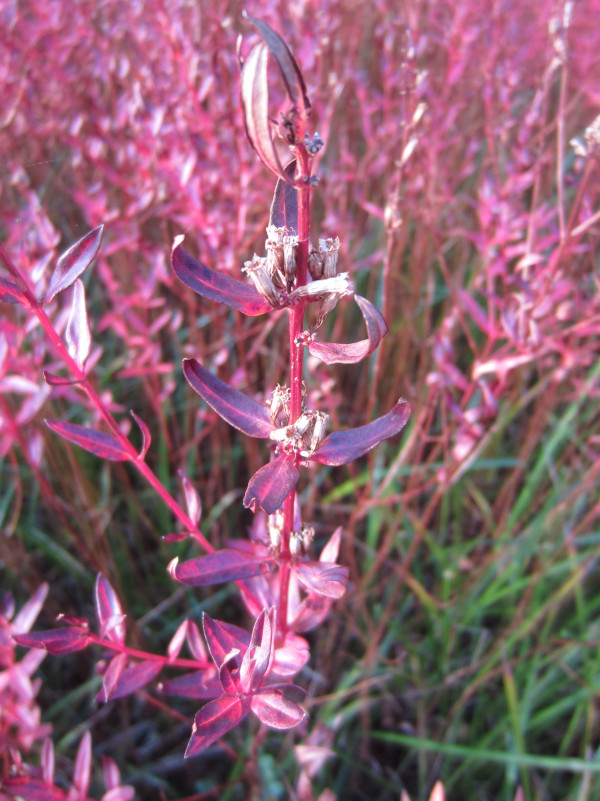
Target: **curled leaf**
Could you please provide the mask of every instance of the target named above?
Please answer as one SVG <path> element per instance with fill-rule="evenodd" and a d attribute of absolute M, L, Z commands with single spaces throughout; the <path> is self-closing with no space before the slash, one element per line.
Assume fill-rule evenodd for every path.
<path fill-rule="evenodd" d="M 45 420 L 47 426 L 64 438 L 101 458 L 113 461 L 123 461 L 128 460 L 132 457 L 119 440 L 108 434 L 83 427 L 79 425 L 59 421 Z"/>
<path fill-rule="evenodd" d="M 283 168 L 272 139 L 271 130 L 268 113 L 268 90 L 267 75 L 268 49 L 265 44 L 258 44 L 251 51 L 243 65 L 241 76 L 241 99 L 247 135 L 252 146 L 265 166 L 286 183 L 293 183 Z"/>
<path fill-rule="evenodd" d="M 411 411 L 410 404 L 401 398 L 389 413 L 364 426 L 332 433 L 324 440 L 319 448 L 310 458 L 314 461 L 329 465 L 342 465 L 362 456 L 382 441 L 400 432 L 408 422 Z"/>
<path fill-rule="evenodd" d="M 195 359 L 184 359 L 183 364 L 183 372 L 191 387 L 228 423 L 249 436 L 260 438 L 268 438 L 270 433 L 274 429 L 266 406 L 236 390 L 212 374 Z"/>
<path fill-rule="evenodd" d="M 339 599 L 344 595 L 349 577 L 348 567 L 338 565 L 334 563 L 318 562 L 299 562 L 296 566 L 295 571 L 297 578 L 307 591 L 330 598 Z"/>
<path fill-rule="evenodd" d="M 256 316 L 272 310 L 271 306 L 265 301 L 253 285 L 247 284 L 222 273 L 212 270 L 189 254 L 181 245 L 182 237 L 176 237 L 171 257 L 172 267 L 177 277 L 190 288 L 204 297 L 224 304 L 249 316 Z"/>
<path fill-rule="evenodd" d="M 327 364 L 342 363 L 349 364 L 358 362 L 375 351 L 382 339 L 388 331 L 387 323 L 379 310 L 365 298 L 358 295 L 354 295 L 355 300 L 361 311 L 367 330 L 367 339 L 358 342 L 346 344 L 313 341 L 308 343 L 309 352 Z"/>
<path fill-rule="evenodd" d="M 71 285 L 88 267 L 96 256 L 100 247 L 103 231 L 103 224 L 91 231 L 73 245 L 59 258 L 54 272 L 43 300 L 44 305 L 48 303 L 59 293 Z"/>
<path fill-rule="evenodd" d="M 250 479 L 243 501 L 245 507 L 257 511 L 258 507 L 262 508 L 267 514 L 272 514 L 281 507 L 284 501 L 299 479 L 299 473 L 294 463 L 294 458 L 286 454 L 282 454 L 260 469 Z"/>
<path fill-rule="evenodd" d="M 142 434 L 142 445 L 138 457 L 139 460 L 143 461 L 151 443 L 151 436 L 150 431 L 147 425 L 132 409 L 130 412 L 139 427 Z"/>

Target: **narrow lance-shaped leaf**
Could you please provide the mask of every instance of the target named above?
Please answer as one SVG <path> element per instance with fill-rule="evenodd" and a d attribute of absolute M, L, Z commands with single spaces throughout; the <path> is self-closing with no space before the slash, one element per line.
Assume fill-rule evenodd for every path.
<path fill-rule="evenodd" d="M 301 120 L 304 121 L 310 112 L 310 102 L 307 95 L 305 83 L 300 68 L 284 40 L 266 23 L 260 19 L 248 15 L 248 18 L 258 30 L 277 62 L 289 96 Z"/>
<path fill-rule="evenodd" d="M 172 267 L 177 277 L 190 288 L 204 297 L 224 304 L 249 316 L 257 316 L 272 310 L 271 306 L 264 300 L 254 286 L 211 269 L 193 257 L 180 245 L 183 237 L 179 236 L 175 238 L 171 257 Z"/>
<path fill-rule="evenodd" d="M 381 312 L 363 296 L 355 295 L 355 300 L 361 311 L 367 330 L 367 339 L 358 342 L 346 344 L 319 342 L 315 341 L 308 344 L 309 352 L 327 364 L 342 363 L 349 364 L 358 362 L 375 351 L 388 330 L 388 326 Z"/>
<path fill-rule="evenodd" d="M 152 680 L 159 674 L 163 664 L 157 660 L 144 660 L 133 665 L 123 670 L 118 677 L 114 687 L 111 688 L 110 699 L 112 700 L 123 697 L 132 693 L 144 686 Z M 102 690 L 98 700 L 110 700 L 105 698 Z"/>
<path fill-rule="evenodd" d="M 47 290 L 43 300 L 44 305 L 48 303 L 61 291 L 69 286 L 86 270 L 98 253 L 102 238 L 103 226 L 101 225 L 91 231 L 69 248 L 58 260 L 56 268 L 52 276 Z"/>
<path fill-rule="evenodd" d="M 71 311 L 65 333 L 65 339 L 69 353 L 82 370 L 89 355 L 92 342 L 90 329 L 87 314 L 85 295 L 85 289 L 82 281 L 77 279 L 74 285 Z"/>
<path fill-rule="evenodd" d="M 89 731 L 86 731 L 81 740 L 78 750 L 75 762 L 73 778 L 73 785 L 78 792 L 77 798 L 86 799 L 89 788 L 91 776 L 91 735 Z"/>
<path fill-rule="evenodd" d="M 247 693 L 259 688 L 265 676 L 269 674 L 269 669 L 273 659 L 273 651 L 276 628 L 276 609 L 273 605 L 269 610 L 263 608 L 254 625 L 250 642 L 242 661 L 239 672 L 239 681 L 242 692 Z"/>
<path fill-rule="evenodd" d="M 400 399 L 390 412 L 365 426 L 333 433 L 324 440 L 318 450 L 309 458 L 313 461 L 329 465 L 342 465 L 362 456 L 382 441 L 398 433 L 404 428 L 410 417 L 411 409 L 407 401 Z"/>
<path fill-rule="evenodd" d="M 190 385 L 217 413 L 231 425 L 249 436 L 260 438 L 268 438 L 274 427 L 270 420 L 266 406 L 236 390 L 212 374 L 195 359 L 184 359 L 183 364 L 183 372 Z"/>
<path fill-rule="evenodd" d="M 200 495 L 190 480 L 182 470 L 178 470 L 179 474 L 182 480 L 186 500 L 186 504 L 189 517 L 195 525 L 198 525 L 202 512 L 202 505 Z"/>
<path fill-rule="evenodd" d="M 277 180 L 270 212 L 269 225 L 281 228 L 285 228 L 292 234 L 297 234 L 298 228 L 298 202 L 297 189 L 286 181 L 280 178 Z M 285 167 L 285 172 L 292 181 L 296 170 L 296 160 L 292 159 Z"/>
<path fill-rule="evenodd" d="M 295 466 L 293 457 L 286 454 L 282 454 L 256 472 L 250 480 L 243 500 L 244 506 L 256 512 L 259 506 L 268 514 L 272 514 L 281 507 L 285 499 L 289 494 L 299 479 L 299 472 Z"/>
<path fill-rule="evenodd" d="M 252 49 L 243 66 L 241 76 L 241 98 L 247 135 L 252 146 L 267 168 L 284 181 L 291 184 L 291 180 L 285 172 L 273 143 L 268 113 L 268 91 L 267 74 L 268 52 L 267 45 L 259 44 Z"/>
<path fill-rule="evenodd" d="M 167 569 L 173 579 L 189 586 L 206 586 L 248 578 L 270 572 L 273 566 L 270 561 L 251 555 L 229 549 L 223 549 L 212 554 L 178 563 L 178 557 L 174 558 L 169 564 Z"/>
<path fill-rule="evenodd" d="M 89 642 L 87 626 L 69 626 L 45 631 L 35 632 L 30 634 L 12 635 L 14 640 L 20 645 L 29 648 L 43 649 L 53 655 L 61 655 L 75 652 L 86 648 Z"/>
<path fill-rule="evenodd" d="M 150 431 L 147 425 L 136 413 L 131 410 L 130 412 L 139 427 L 142 434 L 142 445 L 138 455 L 138 459 L 143 461 L 151 443 L 151 436 Z"/>
<path fill-rule="evenodd" d="M 59 421 L 45 420 L 46 425 L 61 436 L 97 456 L 112 461 L 123 461 L 128 460 L 132 457 L 118 439 L 108 434 L 74 424 Z"/>

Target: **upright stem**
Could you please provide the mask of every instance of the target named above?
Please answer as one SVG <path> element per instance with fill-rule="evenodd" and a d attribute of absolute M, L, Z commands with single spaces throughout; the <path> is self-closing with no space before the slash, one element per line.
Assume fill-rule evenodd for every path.
<path fill-rule="evenodd" d="M 309 182 L 310 172 L 309 156 L 303 146 L 298 146 L 296 150 L 297 165 L 295 178 L 298 184 L 298 247 L 296 255 L 296 287 L 307 284 L 308 268 L 310 220 L 310 186 Z M 303 346 L 295 344 L 303 329 L 306 302 L 302 301 L 290 311 L 289 324 L 290 386 L 290 410 L 289 421 L 292 425 L 300 416 L 302 412 L 303 358 Z M 288 597 L 290 570 L 290 537 L 294 527 L 295 490 L 292 490 L 284 502 L 283 509 L 284 516 L 281 549 L 281 567 L 279 609 L 279 627 L 284 637 L 287 630 Z"/>

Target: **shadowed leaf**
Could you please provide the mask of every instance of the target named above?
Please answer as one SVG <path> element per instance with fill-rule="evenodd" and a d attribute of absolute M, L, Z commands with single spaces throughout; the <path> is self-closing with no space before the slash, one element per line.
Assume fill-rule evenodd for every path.
<path fill-rule="evenodd" d="M 409 420 L 411 409 L 407 401 L 400 399 L 390 412 L 369 424 L 361 427 L 333 433 L 326 438 L 314 455 L 309 458 L 314 461 L 329 465 L 340 465 L 345 464 L 365 454 L 383 440 L 393 436 L 401 431 Z"/>
<path fill-rule="evenodd" d="M 96 611 L 98 619 L 100 631 L 100 637 L 122 644 L 125 640 L 126 630 L 123 611 L 119 600 L 114 590 L 109 582 L 102 574 L 98 574 L 95 586 L 95 595 Z"/>
<path fill-rule="evenodd" d="M 131 458 L 129 454 L 117 439 L 108 434 L 85 428 L 79 425 L 59 421 L 45 420 L 47 426 L 64 438 L 101 458 L 113 461 L 125 461 Z"/>
<path fill-rule="evenodd" d="M 249 316 L 257 316 L 272 310 L 270 305 L 265 301 L 253 285 L 248 284 L 224 274 L 211 269 L 192 257 L 179 243 L 183 237 L 176 237 L 171 257 L 173 270 L 178 278 L 190 288 L 204 297 L 224 304 Z"/>
<path fill-rule="evenodd" d="M 279 178 L 276 185 L 270 212 L 269 226 L 270 225 L 280 228 L 285 228 L 291 233 L 296 234 L 298 229 L 298 203 L 297 190 L 287 182 Z M 294 158 L 286 165 L 285 170 L 286 174 L 293 180 L 296 168 L 296 161 Z"/>
<path fill-rule="evenodd" d="M 47 290 L 43 300 L 44 305 L 48 303 L 60 292 L 69 286 L 86 270 L 98 253 L 102 238 L 103 226 L 101 225 L 91 231 L 68 249 L 58 260 L 56 268 L 52 276 Z"/>
<path fill-rule="evenodd" d="M 3 301 L 11 303 L 22 303 L 23 295 L 15 283 L 7 279 L 0 279 L 0 301 Z"/>
<path fill-rule="evenodd" d="M 256 472 L 250 480 L 243 501 L 245 507 L 257 511 L 258 507 L 262 508 L 267 514 L 272 514 L 281 507 L 285 499 L 298 481 L 299 473 L 294 464 L 293 458 L 286 454 L 282 454 Z"/>
<path fill-rule="evenodd" d="M 184 359 L 183 364 L 183 372 L 191 387 L 224 419 L 231 425 L 249 436 L 261 438 L 268 438 L 274 427 L 270 420 L 269 414 L 266 406 L 236 390 L 212 374 L 195 359 Z"/>
<path fill-rule="evenodd" d="M 132 693 L 144 686 L 155 678 L 159 674 L 162 667 L 162 662 L 155 660 L 144 660 L 123 670 L 118 677 L 116 683 L 111 692 L 110 699 L 104 698 L 104 692 L 98 695 L 98 700 L 112 700 L 123 697 Z"/>
<path fill-rule="evenodd" d="M 244 652 L 250 643 L 250 636 L 247 631 L 236 626 L 212 619 L 211 617 L 204 613 L 202 618 L 204 635 L 212 658 L 217 668 L 221 668 L 225 658 L 232 649 L 237 649 Z"/>
<path fill-rule="evenodd" d="M 349 571 L 347 567 L 325 562 L 299 562 L 295 568 L 295 573 L 300 583 L 310 592 L 319 594 L 329 598 L 338 599 L 344 595 L 349 578 Z"/>
<path fill-rule="evenodd" d="M 161 683 L 159 689 L 166 695 L 172 695 L 205 700 L 211 700 L 221 695 L 222 689 L 216 669 L 212 667 L 206 670 L 195 671 Z"/>
<path fill-rule="evenodd" d="M 310 342 L 308 346 L 309 352 L 327 364 L 342 363 L 349 364 L 358 362 L 375 351 L 382 339 L 388 331 L 388 326 L 381 312 L 364 297 L 355 294 L 355 300 L 361 311 L 367 330 L 368 339 L 348 344 L 320 342 Z"/>
<path fill-rule="evenodd" d="M 13 639 L 20 645 L 30 648 L 45 649 L 49 654 L 58 655 L 72 653 L 86 648 L 88 644 L 88 628 L 81 626 L 71 626 L 52 630 L 36 632 L 29 634 L 13 635 Z"/>

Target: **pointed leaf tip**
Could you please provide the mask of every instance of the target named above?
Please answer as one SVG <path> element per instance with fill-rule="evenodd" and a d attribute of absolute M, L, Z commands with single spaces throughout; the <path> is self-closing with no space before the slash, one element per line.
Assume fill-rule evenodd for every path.
<path fill-rule="evenodd" d="M 89 266 L 98 253 L 101 243 L 104 225 L 101 225 L 91 231 L 75 243 L 58 259 L 56 267 L 43 300 L 44 305 L 49 303 L 55 296 L 73 283 Z"/>
<path fill-rule="evenodd" d="M 45 424 L 51 429 L 64 438 L 99 457 L 112 461 L 123 461 L 128 460 L 132 457 L 118 439 L 108 434 L 83 427 L 79 425 L 60 421 L 46 420 Z"/>
<path fill-rule="evenodd" d="M 374 352 L 388 331 L 388 326 L 381 312 L 364 297 L 355 294 L 354 298 L 361 312 L 367 331 L 367 339 L 347 344 L 321 342 L 315 341 L 308 344 L 309 352 L 327 364 L 341 363 L 350 364 L 357 363 Z"/>
<path fill-rule="evenodd" d="M 245 507 L 257 511 L 258 507 L 262 508 L 267 514 L 272 514 L 281 507 L 285 499 L 289 494 L 299 479 L 299 473 L 294 463 L 293 458 L 286 454 L 282 454 L 260 469 L 250 479 L 243 501 Z"/>

